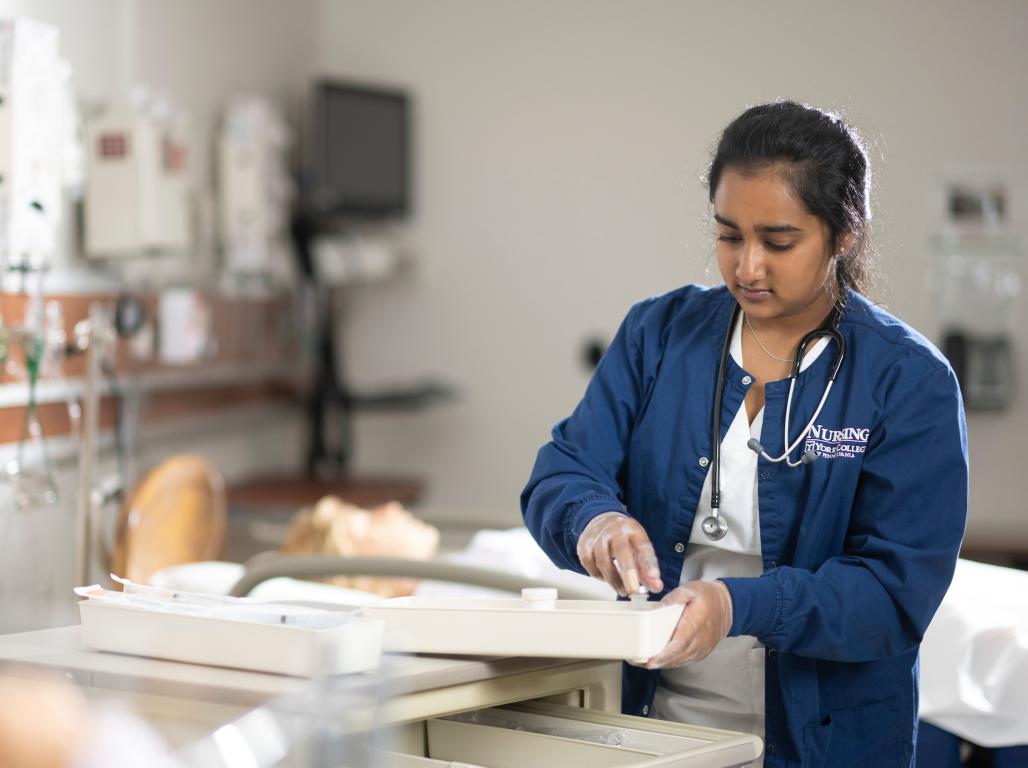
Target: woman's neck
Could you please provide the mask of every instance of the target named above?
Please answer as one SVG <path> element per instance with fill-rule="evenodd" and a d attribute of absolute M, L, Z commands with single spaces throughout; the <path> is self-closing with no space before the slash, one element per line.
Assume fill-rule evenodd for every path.
<path fill-rule="evenodd" d="M 799 341 L 808 333 L 820 327 L 833 308 L 834 302 L 829 293 L 825 292 L 816 300 L 799 312 L 790 315 L 772 318 L 746 317 L 751 329 L 769 349 L 777 354 L 783 349 L 792 354 Z"/>

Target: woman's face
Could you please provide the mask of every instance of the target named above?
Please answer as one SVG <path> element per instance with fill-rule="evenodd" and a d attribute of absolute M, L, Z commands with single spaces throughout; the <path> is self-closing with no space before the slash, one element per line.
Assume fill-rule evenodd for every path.
<path fill-rule="evenodd" d="M 799 321 L 820 320 L 832 306 L 830 290 L 834 260 L 830 256 L 828 227 L 823 219 L 807 212 L 779 171 L 773 166 L 753 174 L 743 174 L 730 167 L 723 171 L 714 195 L 714 209 L 717 233 L 717 260 L 724 282 L 748 316 L 755 319 L 772 320 L 792 318 Z"/>

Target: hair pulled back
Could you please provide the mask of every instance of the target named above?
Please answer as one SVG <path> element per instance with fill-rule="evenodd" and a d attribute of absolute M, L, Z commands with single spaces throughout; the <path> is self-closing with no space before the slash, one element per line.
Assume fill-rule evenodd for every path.
<path fill-rule="evenodd" d="M 810 213 L 824 220 L 828 228 L 831 253 L 836 255 L 836 274 L 840 289 L 850 288 L 864 294 L 869 289 L 872 275 L 872 253 L 869 240 L 870 209 L 869 204 L 871 174 L 866 150 L 858 134 L 836 115 L 817 108 L 791 101 L 778 101 L 748 108 L 726 127 L 721 136 L 707 175 L 709 198 L 712 203 L 724 169 L 731 168 L 745 174 L 757 173 L 772 167 L 780 171 L 794 193 Z M 846 237 L 852 238 L 844 252 L 838 252 Z"/>

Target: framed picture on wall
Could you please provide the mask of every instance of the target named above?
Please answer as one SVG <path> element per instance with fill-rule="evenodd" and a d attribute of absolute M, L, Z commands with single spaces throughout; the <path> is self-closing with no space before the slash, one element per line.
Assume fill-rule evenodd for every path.
<path fill-rule="evenodd" d="M 933 189 L 934 218 L 940 231 L 964 234 L 988 233 L 993 234 L 1024 234 L 1025 219 L 1023 205 L 1026 180 L 1006 169 L 981 169 L 952 170 L 939 175 Z"/>

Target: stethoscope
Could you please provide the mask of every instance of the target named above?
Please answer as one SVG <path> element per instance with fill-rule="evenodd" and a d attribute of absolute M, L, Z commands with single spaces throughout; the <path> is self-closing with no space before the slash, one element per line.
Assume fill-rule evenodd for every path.
<path fill-rule="evenodd" d="M 818 455 L 810 451 L 805 452 L 797 462 L 790 458 L 793 451 L 808 435 L 824 406 L 845 356 L 845 340 L 837 328 L 841 316 L 840 308 L 836 305 L 822 326 L 805 335 L 798 345 L 791 375 L 785 413 L 785 422 L 783 436 L 784 453 L 777 457 L 770 456 L 756 438 L 751 438 L 747 444 L 750 449 L 769 462 L 777 463 L 785 461 L 788 466 L 794 468 L 815 461 Z M 800 372 L 803 359 L 810 344 L 825 336 L 836 342 L 837 348 L 833 365 L 820 401 L 812 416 L 797 438 L 789 445 L 789 428 L 794 387 Z M 737 303 L 728 326 L 721 354 L 712 407 L 712 456 L 710 501 L 711 513 L 701 521 L 701 529 L 708 539 L 715 541 L 721 540 L 726 535 L 728 528 L 727 521 L 719 514 L 720 496 L 719 478 L 721 437 L 720 432 L 722 402 L 728 359 L 730 355 L 731 342 L 741 308 Z"/>

